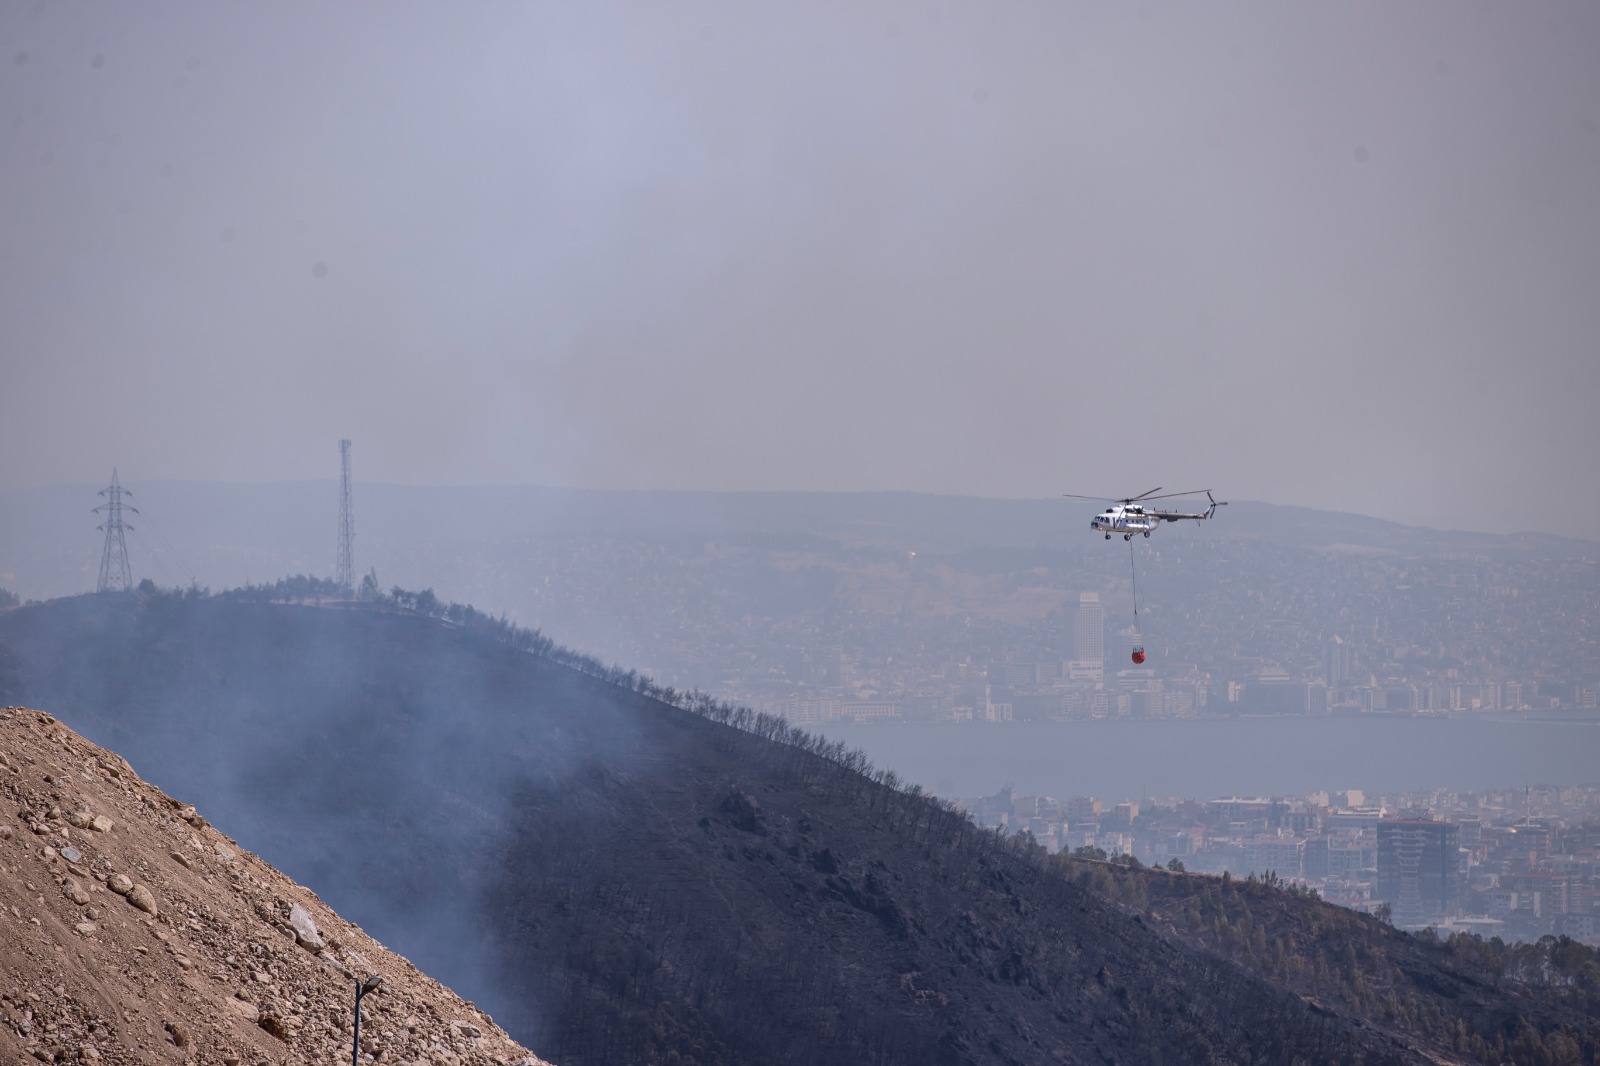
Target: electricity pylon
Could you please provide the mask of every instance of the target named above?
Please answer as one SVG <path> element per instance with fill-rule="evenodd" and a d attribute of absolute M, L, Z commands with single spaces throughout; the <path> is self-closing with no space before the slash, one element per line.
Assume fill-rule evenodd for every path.
<path fill-rule="evenodd" d="M 134 495 L 120 486 L 115 467 L 110 485 L 97 494 L 107 497 L 107 502 L 93 509 L 95 513 L 106 512 L 106 521 L 97 528 L 106 532 L 96 592 L 127 591 L 132 588 L 131 574 L 125 541 L 124 530 L 135 528 L 125 523 L 122 516 L 125 510 L 137 514 L 137 508 L 123 503 L 123 497 Z"/>

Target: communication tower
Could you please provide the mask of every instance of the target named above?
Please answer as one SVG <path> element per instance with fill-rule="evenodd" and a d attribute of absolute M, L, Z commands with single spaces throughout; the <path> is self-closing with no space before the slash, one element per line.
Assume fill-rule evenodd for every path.
<path fill-rule="evenodd" d="M 335 582 L 348 593 L 354 589 L 353 522 L 350 464 L 351 441 L 343 438 L 339 443 L 341 458 L 340 514 Z"/>
<path fill-rule="evenodd" d="M 131 574 L 125 541 L 124 530 L 135 528 L 125 523 L 122 516 L 125 510 L 137 514 L 137 508 L 123 503 L 123 497 L 134 495 L 120 486 L 115 467 L 110 485 L 98 494 L 107 498 L 107 502 L 95 508 L 93 513 L 106 512 L 106 521 L 97 528 L 105 532 L 105 540 L 96 592 L 127 591 L 132 588 Z"/>

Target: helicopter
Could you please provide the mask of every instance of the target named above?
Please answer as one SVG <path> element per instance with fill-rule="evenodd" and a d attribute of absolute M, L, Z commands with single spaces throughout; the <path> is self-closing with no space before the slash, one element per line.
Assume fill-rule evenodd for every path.
<path fill-rule="evenodd" d="M 1105 501 L 1114 505 L 1091 519 L 1090 529 L 1103 532 L 1108 541 L 1114 533 L 1120 533 L 1126 542 L 1140 532 L 1147 538 L 1163 522 L 1174 522 L 1182 520 L 1204 521 L 1214 516 L 1217 507 L 1226 505 L 1226 501 L 1215 501 L 1211 490 L 1195 490 L 1157 495 L 1162 489 L 1158 487 L 1133 497 L 1123 498 L 1094 497 L 1065 494 L 1063 498 Z M 1195 495 L 1207 495 L 1209 507 L 1203 511 L 1194 513 L 1148 508 L 1140 502 Z"/>

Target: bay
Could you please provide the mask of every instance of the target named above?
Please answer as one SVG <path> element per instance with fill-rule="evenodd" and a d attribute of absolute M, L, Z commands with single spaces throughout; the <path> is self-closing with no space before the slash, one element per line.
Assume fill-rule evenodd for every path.
<path fill-rule="evenodd" d="M 1106 803 L 1155 797 L 1291 796 L 1317 790 L 1361 789 L 1371 796 L 1440 789 L 1462 792 L 1519 788 L 1529 785 L 1600 785 L 1600 720 L 1590 715 L 1533 719 L 1506 716 L 1402 717 L 1395 716 L 1240 718 L 1172 720 L 1114 719 L 999 723 L 885 722 L 832 724 L 821 731 L 863 751 L 873 762 L 944 798 L 988 796 L 1009 783 L 1022 793 L 1066 797 L 1090 794 Z"/>

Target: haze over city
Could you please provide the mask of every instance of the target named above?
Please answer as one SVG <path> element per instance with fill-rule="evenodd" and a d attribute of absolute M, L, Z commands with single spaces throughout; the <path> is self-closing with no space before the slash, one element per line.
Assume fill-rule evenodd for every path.
<path fill-rule="evenodd" d="M 1223 497 L 1353 512 L 1446 529 L 1592 534 L 1600 499 L 1579 490 L 1600 449 L 1595 397 L 1600 273 L 1600 11 L 1587 4 L 1001 6 L 626 4 L 371 9 L 157 3 L 133 7 L 7 4 L 0 14 L 0 487 L 166 480 L 291 481 L 334 477 L 333 441 L 358 440 L 358 477 L 371 482 L 731 490 L 905 490 L 1013 499 L 1214 486 Z"/>
<path fill-rule="evenodd" d="M 60 1062 L 448 1061 L 462 1066 L 638 1063 L 1004 1066 L 1041 1061 L 1578 1064 L 1600 1059 L 1600 418 L 1600 6 L 1590 3 L 856 3 L 46 4 L 0 5 L 0 831 L 0 1058 Z"/>

